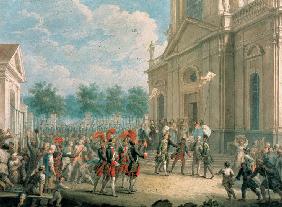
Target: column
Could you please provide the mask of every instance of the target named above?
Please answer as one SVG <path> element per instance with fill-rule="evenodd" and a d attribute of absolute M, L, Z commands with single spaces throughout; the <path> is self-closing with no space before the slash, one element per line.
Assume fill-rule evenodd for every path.
<path fill-rule="evenodd" d="M 276 95 L 276 99 L 277 103 L 276 120 L 277 127 L 276 128 L 276 136 L 272 142 L 282 144 L 282 84 L 281 86 L 282 78 L 282 14 L 278 14 L 276 18 L 276 22 L 275 29 L 277 36 L 276 34 L 276 39 L 274 42 L 274 71 L 276 71 L 276 75 L 275 73 L 274 76 L 279 77 L 275 80 L 276 86 L 275 85 Z"/>
<path fill-rule="evenodd" d="M 5 97 L 5 78 L 3 73 L 3 76 L 0 72 L 0 129 L 4 129 L 5 127 L 5 100 L 6 102 Z"/>

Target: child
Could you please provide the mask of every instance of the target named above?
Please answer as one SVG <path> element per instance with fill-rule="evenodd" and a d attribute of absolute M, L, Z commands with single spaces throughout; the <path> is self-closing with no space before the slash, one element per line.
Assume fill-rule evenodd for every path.
<path fill-rule="evenodd" d="M 236 196 L 233 187 L 234 183 L 233 179 L 234 173 L 232 169 L 230 167 L 230 163 L 226 161 L 224 164 L 224 169 L 221 169 L 218 173 L 218 174 L 222 174 L 223 178 L 222 180 L 222 184 L 224 187 L 226 191 L 228 196 L 228 200 L 231 200 L 232 195 L 235 200 L 236 198 Z"/>

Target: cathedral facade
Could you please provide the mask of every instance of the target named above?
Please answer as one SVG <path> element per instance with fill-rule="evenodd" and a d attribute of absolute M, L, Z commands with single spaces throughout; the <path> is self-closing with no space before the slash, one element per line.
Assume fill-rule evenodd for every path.
<path fill-rule="evenodd" d="M 282 0 L 171 0 L 171 22 L 168 33 L 168 45 L 162 55 L 156 58 L 151 58 L 147 72 L 150 93 L 155 87 L 160 91 L 160 95 L 150 100 L 150 119 L 157 121 L 162 119 L 173 120 L 185 119 L 191 126 L 194 121 L 202 120 L 213 129 L 211 146 L 215 151 L 222 153 L 226 151 L 236 135 L 243 134 L 252 142 L 261 137 L 274 144 L 278 143 L 282 144 Z M 216 73 L 215 78 L 203 85 L 201 78 L 209 72 Z"/>

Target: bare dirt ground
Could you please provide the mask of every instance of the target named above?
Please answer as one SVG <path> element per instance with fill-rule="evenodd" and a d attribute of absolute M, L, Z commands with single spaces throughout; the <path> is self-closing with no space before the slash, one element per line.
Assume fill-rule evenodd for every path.
<path fill-rule="evenodd" d="M 176 168 L 175 167 L 174 173 L 169 176 L 164 176 L 161 172 L 159 176 L 154 174 L 154 163 L 152 160 L 142 161 L 141 166 L 141 174 L 136 183 L 137 192 L 134 194 L 128 194 L 125 189 L 120 188 L 120 180 L 118 180 L 117 187 L 118 198 L 111 197 L 111 189 L 107 188 L 108 195 L 91 194 L 92 186 L 87 184 L 68 185 L 71 189 L 63 192 L 63 196 L 69 199 L 71 199 L 92 204 L 109 204 L 123 206 L 150 206 L 158 200 L 169 199 L 173 204 L 174 207 L 189 202 L 193 202 L 197 204 L 202 204 L 202 202 L 210 198 L 220 201 L 225 206 L 245 206 L 244 202 L 236 200 L 228 201 L 226 200 L 227 196 L 225 191 L 221 184 L 221 176 L 217 176 L 213 179 L 207 179 L 200 177 L 191 177 L 191 160 L 187 162 L 185 175 L 180 175 L 180 162 Z M 256 203 L 256 196 L 250 191 L 248 191 L 247 196 L 248 200 L 247 203 Z M 241 183 L 237 182 L 235 187 L 237 198 L 241 198 L 241 194 L 240 189 Z M 214 165 L 218 168 L 221 164 L 225 158 L 217 158 L 220 160 Z M 278 200 L 278 196 L 271 193 L 271 197 Z M 128 186 L 128 182 L 126 182 L 126 189 Z M 98 190 L 101 188 L 98 185 Z"/>

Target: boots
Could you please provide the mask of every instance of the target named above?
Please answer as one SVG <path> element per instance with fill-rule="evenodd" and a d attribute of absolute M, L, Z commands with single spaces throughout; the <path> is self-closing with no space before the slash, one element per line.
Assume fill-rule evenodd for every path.
<path fill-rule="evenodd" d="M 167 172 L 172 173 L 175 166 L 174 164 L 173 164 L 170 171 Z"/>
<path fill-rule="evenodd" d="M 181 166 L 181 174 L 184 175 L 184 166 Z"/>
<path fill-rule="evenodd" d="M 156 164 L 155 168 L 155 172 L 153 173 L 158 174 L 159 174 L 158 170 L 159 168 L 159 164 Z"/>

